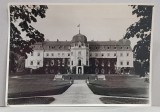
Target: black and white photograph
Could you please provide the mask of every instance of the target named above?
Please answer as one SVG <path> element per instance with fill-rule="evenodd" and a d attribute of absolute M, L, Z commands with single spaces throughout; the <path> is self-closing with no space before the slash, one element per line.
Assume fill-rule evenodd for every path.
<path fill-rule="evenodd" d="M 30 105 L 63 106 L 86 106 L 90 105 L 91 106 L 138 105 L 149 105 L 151 97 L 151 68 L 152 34 L 152 29 L 153 11 L 154 5 L 142 4 L 94 4 L 90 3 L 88 4 L 10 4 L 8 7 L 9 30 L 8 55 L 7 83 L 6 94 L 6 105 Z"/>

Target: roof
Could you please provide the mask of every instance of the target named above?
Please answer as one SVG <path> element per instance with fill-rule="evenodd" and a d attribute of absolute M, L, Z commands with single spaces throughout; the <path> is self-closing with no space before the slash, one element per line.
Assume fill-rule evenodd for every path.
<path fill-rule="evenodd" d="M 100 51 L 98 50 L 104 51 L 125 50 L 132 50 L 131 46 L 130 45 L 130 41 L 127 39 L 122 39 L 118 41 L 111 40 L 109 41 L 90 41 L 86 42 L 89 44 L 90 51 Z M 36 43 L 33 48 L 34 48 L 34 50 L 53 50 L 60 51 L 58 50 L 62 51 L 60 50 L 65 51 L 69 51 L 72 43 L 74 42 L 70 41 L 60 41 L 56 40 L 58 41 L 46 41 L 42 43 Z"/>
<path fill-rule="evenodd" d="M 73 35 L 72 42 L 75 43 L 79 42 L 86 43 L 87 43 L 87 37 L 86 36 L 79 33 L 80 34 L 78 34 L 74 36 Z"/>

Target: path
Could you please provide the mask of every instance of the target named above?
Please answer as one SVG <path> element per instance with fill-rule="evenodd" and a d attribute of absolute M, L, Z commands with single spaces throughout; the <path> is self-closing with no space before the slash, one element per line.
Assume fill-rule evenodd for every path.
<path fill-rule="evenodd" d="M 85 82 L 85 80 L 74 80 L 74 84 L 70 85 L 72 86 L 62 94 L 60 95 L 56 95 L 52 96 L 55 98 L 55 102 L 54 100 L 51 104 L 101 104 L 103 103 L 99 100 L 99 96 L 94 94 L 89 88 Z"/>

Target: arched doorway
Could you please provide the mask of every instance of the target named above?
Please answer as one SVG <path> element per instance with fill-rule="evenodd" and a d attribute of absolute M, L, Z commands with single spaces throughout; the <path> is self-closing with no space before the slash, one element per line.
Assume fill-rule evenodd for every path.
<path fill-rule="evenodd" d="M 82 68 L 80 67 L 78 67 L 78 74 L 82 74 Z"/>
<path fill-rule="evenodd" d="M 81 66 L 81 60 L 79 58 L 78 62 L 78 66 Z"/>

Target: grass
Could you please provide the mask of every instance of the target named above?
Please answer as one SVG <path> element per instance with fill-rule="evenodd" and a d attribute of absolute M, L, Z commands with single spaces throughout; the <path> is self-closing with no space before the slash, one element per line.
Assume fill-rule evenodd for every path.
<path fill-rule="evenodd" d="M 32 98 L 27 98 L 13 99 L 9 99 L 8 102 L 9 105 L 20 105 L 33 104 L 49 104 L 55 100 L 53 97 L 30 97 Z"/>
<path fill-rule="evenodd" d="M 100 100 L 105 104 L 148 104 L 148 100 L 146 99 L 138 99 L 124 98 L 120 98 L 106 97 L 101 97 Z"/>
<path fill-rule="evenodd" d="M 114 96 L 131 97 L 146 97 L 147 99 L 148 95 L 148 91 L 149 83 L 145 82 L 144 79 L 143 79 L 136 77 L 130 76 L 132 77 L 128 76 L 117 76 L 119 77 L 113 76 L 108 76 L 107 75 L 106 80 L 90 80 L 90 83 L 88 85 L 89 87 L 93 92 L 95 94 L 109 96 Z"/>
<path fill-rule="evenodd" d="M 53 80 L 54 76 L 51 75 L 49 76 L 46 75 L 46 77 L 43 75 L 23 75 L 25 76 L 11 77 L 9 78 L 8 95 L 9 98 L 22 97 L 40 96 L 47 95 L 54 95 L 61 94 L 67 90 L 70 86 L 70 81 L 66 80 L 66 81 L 59 80 L 55 81 Z"/>

